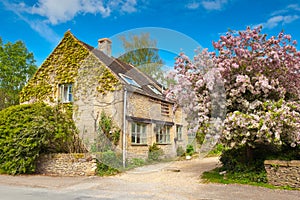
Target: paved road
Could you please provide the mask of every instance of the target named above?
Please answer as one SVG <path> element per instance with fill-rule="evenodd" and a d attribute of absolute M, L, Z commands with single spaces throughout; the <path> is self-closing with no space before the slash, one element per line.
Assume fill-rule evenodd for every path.
<path fill-rule="evenodd" d="M 258 200 L 256 199 L 273 200 L 281 199 L 288 200 L 295 200 L 300 199 L 300 191 L 273 190 L 259 187 L 240 185 L 205 184 L 201 183 L 199 176 L 203 171 L 214 168 L 218 163 L 217 158 L 208 158 L 200 160 L 182 161 L 169 164 L 162 164 L 149 166 L 137 169 L 112 177 L 59 177 L 37 176 L 0 176 L 0 200 L 13 200 L 17 199 L 28 200 L 46 200 L 50 199 L 57 200 L 68 200 L 119 199 L 126 200 L 171 199 L 185 200 L 186 199 L 211 200 Z M 180 172 L 175 172 L 171 169 L 180 169 Z"/>

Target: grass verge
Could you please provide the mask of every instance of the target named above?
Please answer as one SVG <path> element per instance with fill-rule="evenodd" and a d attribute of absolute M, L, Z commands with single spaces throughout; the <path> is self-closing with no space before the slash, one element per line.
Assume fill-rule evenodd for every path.
<path fill-rule="evenodd" d="M 221 169 L 223 168 L 216 168 L 212 170 L 207 172 L 204 172 L 201 177 L 203 183 L 211 183 L 232 184 L 244 184 L 262 187 L 273 189 L 295 190 L 300 190 L 300 189 L 289 187 L 291 186 L 275 186 L 267 183 L 267 179 L 266 172 L 263 171 L 259 172 L 242 172 L 226 173 Z"/>

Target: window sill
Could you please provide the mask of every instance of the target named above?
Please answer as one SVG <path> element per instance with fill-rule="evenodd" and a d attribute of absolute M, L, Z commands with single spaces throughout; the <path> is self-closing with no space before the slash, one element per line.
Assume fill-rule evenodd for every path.
<path fill-rule="evenodd" d="M 148 146 L 148 144 L 140 144 L 132 143 L 131 146 Z"/>
<path fill-rule="evenodd" d="M 171 145 L 171 143 L 155 143 L 158 145 Z"/>

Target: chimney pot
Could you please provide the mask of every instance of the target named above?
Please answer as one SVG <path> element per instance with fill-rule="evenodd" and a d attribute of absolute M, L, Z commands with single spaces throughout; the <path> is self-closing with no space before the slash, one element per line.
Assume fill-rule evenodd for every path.
<path fill-rule="evenodd" d="M 103 39 L 99 39 L 98 42 L 98 49 L 105 53 L 106 55 L 111 56 L 111 47 L 112 41 L 110 39 L 106 38 L 101 38 Z"/>

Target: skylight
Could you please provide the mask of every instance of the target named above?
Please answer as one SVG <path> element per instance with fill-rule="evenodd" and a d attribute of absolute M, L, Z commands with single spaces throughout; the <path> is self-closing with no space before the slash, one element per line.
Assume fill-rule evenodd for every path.
<path fill-rule="evenodd" d="M 132 78 L 123 74 L 120 74 L 121 78 L 127 83 L 133 86 L 138 87 L 140 88 L 141 86 L 137 83 L 136 82 L 136 81 L 132 79 Z"/>
<path fill-rule="evenodd" d="M 158 95 L 162 95 L 162 93 L 152 85 L 147 85 L 154 93 Z"/>

